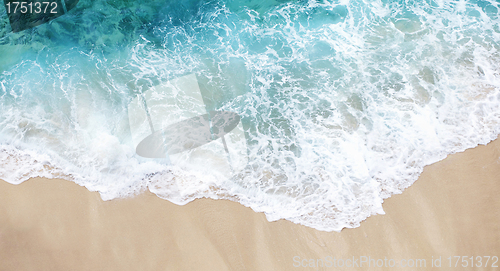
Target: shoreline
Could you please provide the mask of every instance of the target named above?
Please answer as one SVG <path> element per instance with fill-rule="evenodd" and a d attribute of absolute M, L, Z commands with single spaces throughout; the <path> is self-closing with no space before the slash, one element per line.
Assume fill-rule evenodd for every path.
<path fill-rule="evenodd" d="M 360 258 L 406 260 L 425 260 L 426 266 L 416 270 L 430 270 L 436 258 L 441 257 L 442 267 L 437 270 L 453 270 L 448 265 L 448 256 L 500 256 L 500 153 L 500 138 L 485 145 L 450 155 L 441 161 L 426 167 L 416 182 L 399 195 L 394 195 L 384 201 L 383 207 L 386 214 L 371 216 L 354 229 L 344 229 L 340 232 L 324 232 L 283 220 L 268 222 L 263 213 L 257 213 L 238 203 L 225 200 L 198 199 L 183 206 L 179 206 L 157 197 L 148 191 L 133 198 L 102 201 L 98 194 L 67 180 L 35 178 L 16 186 L 0 180 L 0 270 L 262 270 L 335 270 L 336 267 L 318 266 L 326 260 Z M 352 270 L 387 270 L 385 266 L 366 265 Z M 411 270 L 415 269 L 394 267 L 390 269 Z M 483 267 L 473 270 L 491 270 Z"/>

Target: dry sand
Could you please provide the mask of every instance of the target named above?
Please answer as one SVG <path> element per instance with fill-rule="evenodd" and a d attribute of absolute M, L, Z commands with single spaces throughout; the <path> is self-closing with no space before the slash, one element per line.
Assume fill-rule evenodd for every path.
<path fill-rule="evenodd" d="M 286 221 L 268 222 L 263 214 L 229 201 L 197 200 L 184 206 L 177 206 L 148 192 L 134 198 L 103 202 L 98 194 L 65 180 L 33 179 L 17 186 L 0 181 L 0 271 L 48 270 L 52 271 L 65 270 L 317 270 L 450 270 L 447 257 L 453 256 L 500 256 L 500 139 L 486 145 L 451 155 L 442 161 L 427 167 L 417 182 L 403 193 L 386 200 L 383 205 L 386 215 L 371 216 L 356 229 L 346 229 L 341 232 L 322 232 Z M 312 264 L 308 259 L 358 259 L 362 256 L 378 259 L 408 259 L 425 259 L 427 268 L 378 268 L 364 263 L 364 268 L 295 267 Z M 441 268 L 432 268 L 432 259 L 442 258 Z M 460 270 L 500 270 L 489 268 L 456 268 Z"/>

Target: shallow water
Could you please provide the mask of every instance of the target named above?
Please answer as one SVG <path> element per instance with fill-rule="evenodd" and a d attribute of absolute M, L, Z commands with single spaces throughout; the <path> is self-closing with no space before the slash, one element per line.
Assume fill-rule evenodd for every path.
<path fill-rule="evenodd" d="M 43 25 L 17 33 L 11 33 L 6 11 L 0 7 L 0 149 L 0 177 L 10 183 L 20 183 L 33 176 L 64 177 L 99 193 L 106 200 L 133 195 L 148 189 L 165 199 L 181 205 L 200 197 L 234 200 L 266 214 L 269 220 L 285 219 L 321 230 L 331 231 L 356 226 L 368 216 L 382 212 L 382 199 L 401 192 L 416 180 L 424 166 L 443 159 L 446 155 L 489 142 L 500 134 L 500 3 L 496 1 L 218 1 L 98 1 L 82 0 L 69 13 Z M 130 103 L 150 90 L 194 73 L 206 110 L 230 111 L 240 115 L 248 164 L 228 177 L 202 162 L 198 168 L 171 163 L 166 159 L 147 159 L 135 154 L 134 132 L 130 125 Z M 178 102 L 187 90 L 180 89 L 164 99 Z M 170 111 L 182 115 L 190 110 L 177 106 Z"/>

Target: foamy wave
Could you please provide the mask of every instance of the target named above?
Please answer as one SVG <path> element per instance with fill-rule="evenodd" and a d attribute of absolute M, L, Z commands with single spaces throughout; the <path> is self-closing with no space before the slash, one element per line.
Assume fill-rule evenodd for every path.
<path fill-rule="evenodd" d="M 263 5 L 234 2 L 186 3 L 185 8 L 156 6 L 154 2 L 112 4 L 102 1 L 81 1 L 71 15 L 32 31 L 31 35 L 0 33 L 0 50 L 12 51 L 12 59 L 0 64 L 0 140 L 2 144 L 0 178 L 16 184 L 35 176 L 66 178 L 101 194 L 105 200 L 134 195 L 148 189 L 162 198 L 181 205 L 200 197 L 234 200 L 265 214 L 270 221 L 285 219 L 321 230 L 329 231 L 356 226 L 370 215 L 382 213 L 382 199 L 401 192 L 416 180 L 424 167 L 454 153 L 491 141 L 500 134 L 500 46 L 499 3 L 493 2 L 440 1 L 435 4 L 373 1 L 289 2 Z M 206 109 L 235 112 L 241 117 L 247 143 L 249 162 L 245 169 L 229 179 L 207 167 L 195 169 L 172 165 L 161 159 L 145 159 L 136 154 L 128 120 L 128 105 L 137 95 L 190 73 L 195 73 Z M 71 21 L 78 22 L 73 32 L 64 30 Z"/>

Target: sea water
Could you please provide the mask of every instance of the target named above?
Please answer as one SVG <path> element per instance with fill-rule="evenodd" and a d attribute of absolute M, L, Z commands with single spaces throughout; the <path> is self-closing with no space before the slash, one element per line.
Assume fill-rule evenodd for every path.
<path fill-rule="evenodd" d="M 415 181 L 425 166 L 443 159 L 446 155 L 490 142 L 500 134 L 500 2 L 471 0 L 377 1 L 349 0 L 298 1 L 288 0 L 141 1 L 119 0 L 81 0 L 73 10 L 51 22 L 20 32 L 12 33 L 5 8 L 0 7 L 0 178 L 15 185 L 35 176 L 65 178 L 100 194 L 104 200 L 133 196 L 148 189 L 160 197 L 177 204 L 185 204 L 197 198 L 230 199 L 265 214 L 270 221 L 284 219 L 321 230 L 332 231 L 355 227 L 370 215 L 384 213 L 381 205 L 384 199 L 401 192 Z M 167 162 L 163 159 L 149 159 L 138 156 L 131 138 L 128 107 L 131 102 L 148 90 L 190 74 L 195 74 L 207 110 L 230 111 L 240 115 L 247 147 L 248 162 L 245 169 L 225 179 L 208 168 L 195 170 Z"/>

